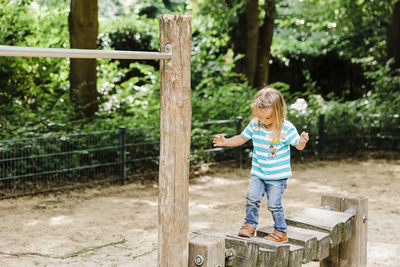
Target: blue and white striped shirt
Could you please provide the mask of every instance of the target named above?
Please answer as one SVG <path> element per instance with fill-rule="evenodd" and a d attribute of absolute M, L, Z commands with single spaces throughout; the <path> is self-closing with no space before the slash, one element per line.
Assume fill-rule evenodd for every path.
<path fill-rule="evenodd" d="M 243 131 L 240 135 L 247 140 L 252 139 L 253 145 L 252 165 L 251 174 L 261 179 L 270 180 L 275 180 L 288 178 L 292 176 L 290 161 L 290 145 L 295 146 L 299 141 L 299 135 L 294 125 L 285 119 L 280 140 L 273 140 L 272 135 L 272 131 L 265 128 L 263 124 L 257 125 L 257 119 L 253 119 Z"/>

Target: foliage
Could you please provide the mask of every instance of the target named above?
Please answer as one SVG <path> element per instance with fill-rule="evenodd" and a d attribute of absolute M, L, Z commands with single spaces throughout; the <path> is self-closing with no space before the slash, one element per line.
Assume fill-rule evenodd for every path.
<path fill-rule="evenodd" d="M 386 33 L 395 0 L 375 1 L 331 0 L 326 1 L 314 0 L 280 0 L 277 10 L 276 25 L 271 53 L 275 62 L 284 62 L 287 68 L 291 69 L 301 68 L 309 73 L 320 89 L 317 93 L 322 94 L 327 97 L 330 90 L 335 92 L 328 97 L 333 100 L 344 96 L 346 100 L 352 100 L 361 96 L 369 90 L 370 84 L 364 79 L 362 66 L 366 71 L 374 71 L 387 61 L 386 46 Z M 284 80 L 292 85 L 292 90 L 303 90 L 300 84 L 293 81 Z M 306 78 L 299 72 L 295 72 L 296 80 Z M 339 78 L 339 85 L 332 89 L 332 84 Z M 346 82 L 340 80 L 341 77 L 346 77 Z M 280 75 L 277 80 L 284 79 Z M 326 64 L 332 68 L 325 68 Z M 278 65 L 279 71 L 283 70 Z M 277 68 L 276 64 L 271 68 Z M 325 66 L 320 64 L 325 62 Z M 346 76 L 351 73 L 350 77 Z"/>
<path fill-rule="evenodd" d="M 391 133 L 393 122 L 389 115 L 399 113 L 400 70 L 390 70 L 391 62 L 386 62 L 384 30 L 388 22 L 392 1 L 308 0 L 282 0 L 278 2 L 275 34 L 271 54 L 288 71 L 283 74 L 290 77 L 296 75 L 290 68 L 294 61 L 299 62 L 299 73 L 304 77 L 301 81 L 302 90 L 298 90 L 282 79 L 270 84 L 283 92 L 289 108 L 288 117 L 299 129 L 309 131 L 311 136 L 318 136 L 318 115 L 325 114 L 327 135 L 346 135 L 366 133 L 371 125 L 376 125 L 376 115 L 380 113 L 382 132 Z M 136 130 L 132 136 L 158 140 L 159 134 L 160 81 L 158 62 L 117 60 L 98 60 L 99 111 L 93 120 L 75 120 L 68 94 L 69 86 L 68 80 L 69 66 L 67 59 L 36 58 L 14 58 L 0 57 L 0 136 L 5 139 L 30 136 L 50 132 L 94 131 L 116 129 L 123 125 Z M 192 96 L 193 122 L 234 119 L 238 116 L 243 116 L 243 126 L 247 123 L 250 113 L 249 105 L 255 93 L 243 76 L 235 72 L 235 63 L 244 55 L 234 55 L 232 44 L 232 24 L 238 20 L 238 12 L 243 12 L 243 1 L 162 1 L 136 1 L 131 6 L 120 0 L 100 1 L 100 32 L 98 46 L 102 49 L 157 51 L 159 41 L 158 14 L 171 11 L 188 12 L 192 14 Z M 68 1 L 42 0 L 16 0 L 6 4 L 0 3 L 0 43 L 6 45 L 49 47 L 68 47 L 68 31 L 67 27 Z M 341 68 L 321 68 L 342 60 L 363 66 L 369 86 L 356 88 L 364 93 L 361 98 L 350 101 L 332 97 L 328 94 L 335 91 L 335 84 L 326 82 L 329 77 L 314 75 L 324 71 L 330 76 L 341 75 Z M 192 132 L 196 137 L 193 144 L 200 153 L 211 146 L 211 135 L 219 131 L 233 135 L 232 128 L 212 126 L 207 128 L 202 124 L 194 124 Z M 144 149 L 158 152 L 157 144 L 150 144 Z M 322 90 L 321 85 L 326 85 L 327 92 Z M 334 83 L 342 83 L 337 78 Z M 106 8 L 109 4 L 110 12 Z M 329 58 L 333 60 L 325 62 Z"/>
<path fill-rule="evenodd" d="M 69 113 L 70 107 L 67 94 L 68 86 L 68 70 L 67 59 L 37 58 L 0 57 L 0 68 L 1 72 L 0 87 L 0 115 L 1 119 L 0 126 L 0 136 L 14 134 L 21 135 L 56 130 L 59 126 L 65 127 L 64 118 Z M 68 13 L 61 2 L 58 8 L 50 10 L 37 5 L 31 1 L 18 0 L 6 4 L 2 4 L 0 20 L 0 44 L 11 45 L 45 47 L 68 47 L 67 19 Z"/>
<path fill-rule="evenodd" d="M 360 58 L 373 56 L 381 61 L 385 59 L 384 44 L 387 24 L 388 24 L 394 0 L 374 1 L 332 0 L 325 1 L 315 0 L 304 0 L 302 1 L 292 0 L 279 1 L 278 16 L 276 20 L 277 28 L 274 43 L 274 49 L 282 54 L 290 53 L 303 54 L 313 54 L 326 53 L 332 49 L 340 51 L 341 55 L 350 58 Z"/>
<path fill-rule="evenodd" d="M 386 64 L 380 67 L 375 71 L 370 71 L 365 73 L 366 77 L 372 80 L 372 85 L 374 86 L 374 90 L 370 94 L 372 98 L 376 100 L 376 107 L 384 107 L 384 110 L 391 112 L 398 112 L 400 108 L 400 90 L 399 92 L 400 84 L 400 69 L 394 69 L 390 66 L 395 62 L 393 58 L 386 62 Z"/>

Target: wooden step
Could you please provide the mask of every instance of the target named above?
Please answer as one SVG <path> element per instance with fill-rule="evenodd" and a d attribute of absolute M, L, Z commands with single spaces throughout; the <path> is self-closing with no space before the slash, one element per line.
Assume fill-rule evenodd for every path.
<path fill-rule="evenodd" d="M 302 266 L 304 250 L 304 247 L 292 244 L 290 244 L 289 253 L 289 261 L 288 266 L 291 267 L 300 267 Z"/>
<path fill-rule="evenodd" d="M 318 242 L 316 237 L 311 235 L 296 231 L 292 231 L 292 230 L 289 226 L 288 229 L 287 234 L 289 241 L 289 243 L 303 247 L 302 263 L 304 264 L 314 260 L 316 260 L 317 256 Z M 274 228 L 271 226 L 267 226 L 257 230 L 257 236 L 262 237 L 266 236 L 274 232 Z"/>
<path fill-rule="evenodd" d="M 313 230 L 325 232 L 329 234 L 330 240 L 330 246 L 333 247 L 337 246 L 341 242 L 347 241 L 351 237 L 354 221 L 354 214 L 350 214 L 341 212 L 330 211 L 321 209 L 313 208 L 307 208 L 302 211 L 297 213 L 287 216 L 286 221 L 288 225 Z"/>
<path fill-rule="evenodd" d="M 281 266 L 275 262 L 275 259 L 276 255 L 274 255 L 275 251 L 271 249 L 260 247 L 258 257 L 257 264 L 256 266 L 258 267 Z M 303 253 L 303 247 L 291 244 L 289 246 L 289 252 L 288 267 L 301 267 L 302 265 Z M 286 261 L 283 262 L 286 263 Z"/>
<path fill-rule="evenodd" d="M 257 265 L 255 266 L 274 266 L 275 254 L 276 253 L 274 250 L 260 247 L 262 248 L 259 248 L 258 253 Z M 226 264 L 225 266 L 227 266 Z"/>
<path fill-rule="evenodd" d="M 304 248 L 299 246 L 288 244 L 272 242 L 258 237 L 247 238 L 234 235 L 227 235 L 225 241 L 225 245 L 227 249 L 234 249 L 236 253 L 236 256 L 231 263 L 226 262 L 226 266 L 242 267 L 247 266 L 267 267 L 272 266 L 287 266 L 296 267 L 301 266 L 303 251 Z"/>
<path fill-rule="evenodd" d="M 320 261 L 324 259 L 329 256 L 329 249 L 330 237 L 328 233 L 324 232 L 306 229 L 292 226 L 288 226 L 288 235 L 292 233 L 300 233 L 305 234 L 316 237 L 317 239 L 317 256 L 315 260 Z"/>

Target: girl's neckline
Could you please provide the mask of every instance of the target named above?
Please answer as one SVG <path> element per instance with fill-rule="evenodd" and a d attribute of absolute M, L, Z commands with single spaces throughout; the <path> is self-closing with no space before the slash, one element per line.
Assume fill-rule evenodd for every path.
<path fill-rule="evenodd" d="M 267 127 L 269 128 L 265 127 L 266 126 L 262 123 L 260 123 L 260 127 L 262 124 L 262 128 L 268 131 L 272 131 L 272 127 Z"/>

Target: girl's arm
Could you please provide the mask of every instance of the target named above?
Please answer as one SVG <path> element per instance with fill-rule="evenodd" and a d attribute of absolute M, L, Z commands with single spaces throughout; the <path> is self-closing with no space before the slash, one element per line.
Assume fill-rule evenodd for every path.
<path fill-rule="evenodd" d="M 300 136 L 299 142 L 295 146 L 298 150 L 302 150 L 305 148 L 307 141 L 308 143 L 309 137 L 308 133 L 304 132 L 302 132 Z"/>
<path fill-rule="evenodd" d="M 243 144 L 247 141 L 245 138 L 240 135 L 237 135 L 227 139 L 222 135 L 221 134 L 214 137 L 213 142 L 215 147 L 223 146 L 230 147 L 239 146 Z"/>

